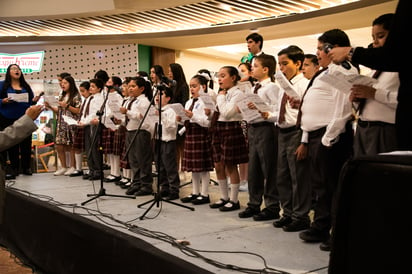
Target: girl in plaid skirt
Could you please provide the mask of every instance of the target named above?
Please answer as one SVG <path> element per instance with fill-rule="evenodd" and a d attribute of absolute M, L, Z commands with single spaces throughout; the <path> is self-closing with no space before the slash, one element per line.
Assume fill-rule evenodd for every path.
<path fill-rule="evenodd" d="M 240 209 L 240 205 L 238 200 L 239 184 L 239 174 L 237 166 L 239 164 L 248 162 L 248 150 L 245 138 L 241 126 L 242 116 L 236 104 L 237 97 L 243 95 L 243 92 L 238 88 L 237 83 L 240 79 L 239 73 L 236 67 L 230 66 L 224 66 L 219 70 L 218 79 L 220 90 L 216 100 L 219 115 L 216 123 L 211 125 L 213 131 L 212 136 L 213 158 L 217 177 L 221 193 L 221 199 L 209 206 L 212 208 L 219 208 L 220 211 L 230 211 Z M 230 197 L 228 189 L 227 176 L 229 176 L 231 183 Z"/>
<path fill-rule="evenodd" d="M 186 102 L 185 107 L 186 116 L 190 119 L 184 122 L 186 138 L 185 138 L 183 154 L 182 167 L 182 171 L 192 172 L 192 194 L 181 199 L 182 203 L 191 202 L 194 204 L 201 204 L 210 203 L 208 188 L 210 180 L 210 173 L 213 169 L 213 164 L 211 150 L 211 141 L 209 133 L 209 129 L 210 121 L 206 112 L 204 103 L 200 100 L 198 100 L 201 92 L 207 92 L 207 84 L 208 80 L 202 75 L 195 75 L 190 81 L 190 91 L 192 98 Z M 202 182 L 201 187 L 201 192 L 200 189 L 200 182 Z"/>

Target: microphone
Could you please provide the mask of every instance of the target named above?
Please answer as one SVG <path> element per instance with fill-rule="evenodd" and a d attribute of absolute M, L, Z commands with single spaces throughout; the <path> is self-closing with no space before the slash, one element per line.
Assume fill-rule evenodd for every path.
<path fill-rule="evenodd" d="M 161 82 L 169 86 L 174 86 L 176 85 L 176 81 L 174 80 L 172 80 L 165 76 L 162 76 L 161 78 Z"/>
<path fill-rule="evenodd" d="M 333 50 L 334 46 L 330 43 L 324 43 L 323 46 L 323 50 L 325 53 L 329 53 L 332 48 Z M 348 61 L 344 60 L 346 61 L 341 62 L 341 65 L 346 69 L 348 70 L 352 67 L 351 66 Z"/>

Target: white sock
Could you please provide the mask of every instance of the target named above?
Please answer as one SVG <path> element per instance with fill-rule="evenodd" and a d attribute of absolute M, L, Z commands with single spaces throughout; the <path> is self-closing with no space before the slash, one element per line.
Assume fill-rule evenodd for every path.
<path fill-rule="evenodd" d="M 238 201 L 239 186 L 241 185 L 237 184 L 231 184 L 230 196 L 230 200 L 234 202 L 235 203 L 239 202 Z"/>
<path fill-rule="evenodd" d="M 132 178 L 131 177 L 131 169 L 128 169 L 124 168 L 123 171 L 123 175 L 124 177 L 130 179 L 134 179 Z"/>
<path fill-rule="evenodd" d="M 207 172 L 201 172 L 201 187 L 202 185 L 201 195 L 207 197 L 209 192 L 208 191 L 210 179 L 210 172 L 206 171 Z"/>
<path fill-rule="evenodd" d="M 192 193 L 198 195 L 200 192 L 200 179 L 201 177 L 200 172 L 192 172 Z"/>
<path fill-rule="evenodd" d="M 118 155 L 110 154 L 111 172 L 112 175 L 117 177 L 120 176 L 120 156 Z"/>
<path fill-rule="evenodd" d="M 222 198 L 222 199 L 227 200 L 228 200 L 229 196 L 228 195 L 228 184 L 226 179 L 218 179 L 219 186 Z"/>
<path fill-rule="evenodd" d="M 77 170 L 82 170 L 82 164 L 83 154 L 81 153 L 75 153 L 76 169 Z"/>

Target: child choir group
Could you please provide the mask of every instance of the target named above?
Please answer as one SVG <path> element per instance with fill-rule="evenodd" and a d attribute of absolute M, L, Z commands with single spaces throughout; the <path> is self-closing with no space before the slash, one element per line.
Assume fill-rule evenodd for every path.
<path fill-rule="evenodd" d="M 281 50 L 276 57 L 262 52 L 263 36 L 253 33 L 246 37 L 249 54 L 238 66 L 222 66 L 217 73 L 218 91 L 213 91 L 213 77 L 207 69 L 201 70 L 186 83 L 182 67 L 175 63 L 170 65 L 168 77 L 164 75 L 162 67 L 158 65 L 152 67 L 149 74 L 140 71 L 136 77 L 129 77 L 123 80 L 115 76 L 109 77 L 105 71 L 98 71 L 93 79 L 80 85 L 80 95 L 72 76 L 60 74 L 62 91 L 55 107 L 44 103 L 57 114 L 56 145 L 61 165 L 54 175 L 82 176 L 86 179 L 113 182 L 126 190 L 126 194 L 140 196 L 153 194 L 153 177 L 157 174 L 160 196 L 167 200 L 175 200 L 196 205 L 204 204 L 223 212 L 241 209 L 238 197 L 242 181 L 247 180 L 248 201 L 244 210 L 238 213 L 239 218 L 252 218 L 256 221 L 274 220 L 273 226 L 287 232 L 300 231 L 299 237 L 306 242 L 321 242 L 321 250 L 330 250 L 334 197 L 341 167 L 352 155 L 354 140 L 353 124 L 354 118 L 353 106 L 359 103 L 338 85 L 327 80 L 327 75 L 340 75 L 341 79 L 359 75 L 359 68 L 349 62 L 344 66 L 332 63 L 325 46 L 351 46 L 348 36 L 341 29 L 333 29 L 323 33 L 318 39 L 316 55 L 306 54 L 298 46 L 292 45 Z M 191 172 L 192 191 L 190 195 L 179 198 L 179 171 Z M 213 202 L 209 194 L 210 173 L 214 169 L 221 196 Z M 110 175 L 103 179 L 102 153 L 110 163 Z M 83 154 L 87 154 L 88 174 L 83 174 L 81 165 Z M 68 116 L 78 121 L 74 126 L 67 126 Z M 69 151 L 71 168 L 66 164 L 65 153 Z M 313 219 L 308 216 L 312 208 L 314 212 Z M 156 174 L 152 172 L 156 162 Z"/>

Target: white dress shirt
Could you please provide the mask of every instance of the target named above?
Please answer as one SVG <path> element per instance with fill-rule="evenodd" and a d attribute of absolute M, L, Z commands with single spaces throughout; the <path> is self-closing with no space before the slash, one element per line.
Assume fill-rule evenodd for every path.
<path fill-rule="evenodd" d="M 393 124 L 395 123 L 395 117 L 397 105 L 397 101 L 398 89 L 400 84 L 399 77 L 397 72 L 382 72 L 377 79 L 379 81 L 373 86 L 376 90 L 375 97 L 374 99 L 367 99 L 362 112 L 359 118 L 364 121 L 380 121 Z M 374 72 L 370 72 L 372 73 L 368 76 L 372 76 Z"/>
<path fill-rule="evenodd" d="M 266 120 L 261 117 L 258 118 L 248 122 L 251 124 L 265 121 L 274 123 L 277 119 L 277 110 L 279 102 L 278 99 L 280 91 L 280 88 L 276 83 L 272 82 L 270 78 L 267 78 L 257 83 L 261 84 L 261 86 L 257 91 L 257 93 L 262 100 L 270 107 L 271 111 L 269 112 L 269 116 Z M 254 92 L 255 87 L 251 88 L 251 92 Z"/>
<path fill-rule="evenodd" d="M 278 122 L 278 126 L 282 128 L 288 128 L 296 125 L 299 109 L 297 108 L 292 108 L 289 102 L 290 101 L 287 101 L 285 106 L 286 110 L 285 115 L 285 120 L 284 122 L 280 124 Z M 304 77 L 303 73 L 299 73 L 290 80 L 291 83 L 294 89 L 297 93 L 299 95 L 299 99 L 301 99 L 308 85 L 309 81 L 308 79 Z M 281 87 L 281 89 L 279 93 L 278 103 L 279 101 L 278 108 L 278 114 L 280 111 L 280 107 L 283 95 L 285 93 L 283 89 Z M 279 117 L 277 117 L 278 121 Z"/>
<path fill-rule="evenodd" d="M 321 76 L 331 70 L 336 70 L 346 75 L 355 74 L 359 74 L 357 69 L 353 66 L 348 70 L 339 65 L 330 64 L 327 69 L 318 75 L 314 80 L 312 85 L 305 94 L 301 108 L 302 114 L 301 127 L 303 131 L 302 142 L 308 143 L 308 133 L 326 126 L 326 131 L 322 138 L 322 144 L 326 146 L 331 146 L 338 140 L 337 137 L 345 131 L 345 125 L 352 115 L 352 106 L 349 98 L 350 90 L 342 91 L 323 81 L 319 80 Z"/>
<path fill-rule="evenodd" d="M 218 109 L 220 114 L 218 120 L 219 121 L 224 122 L 237 121 L 241 121 L 242 119 L 242 115 L 237 110 L 236 101 L 236 97 L 241 95 L 242 97 L 243 93 L 236 85 L 228 90 L 227 91 L 225 95 L 221 94 L 218 95 L 216 99 Z"/>

